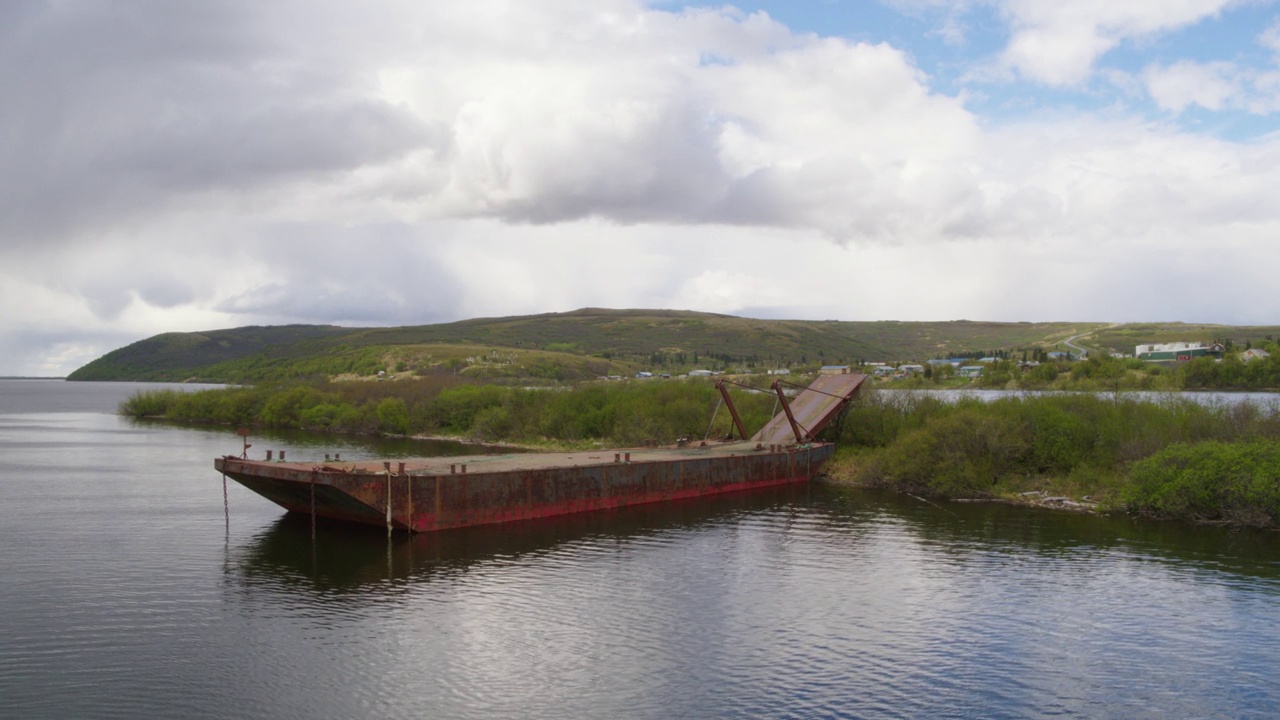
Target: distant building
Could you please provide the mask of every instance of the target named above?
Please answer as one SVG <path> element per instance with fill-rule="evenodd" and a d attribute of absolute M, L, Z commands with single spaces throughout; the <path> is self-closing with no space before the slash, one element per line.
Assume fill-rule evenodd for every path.
<path fill-rule="evenodd" d="M 895 368 L 892 367 L 885 364 L 878 364 L 872 368 L 873 375 L 878 377 L 890 375 L 895 372 Z"/>
<path fill-rule="evenodd" d="M 698 369 L 694 370 L 691 370 L 688 374 L 689 377 L 710 377 L 715 374 L 713 371 L 704 369 Z"/>
<path fill-rule="evenodd" d="M 1137 345 L 1135 349 L 1135 357 L 1147 361 L 1187 361 L 1198 357 L 1209 356 L 1220 357 L 1224 350 L 1224 346 L 1218 343 L 1209 344 L 1182 342 L 1160 344 Z"/>
<path fill-rule="evenodd" d="M 635 374 L 636 379 L 645 379 L 654 377 L 653 372 L 641 371 Z"/>
<path fill-rule="evenodd" d="M 847 365 L 829 365 L 820 367 L 819 374 L 822 375 L 848 374 L 851 368 Z"/>
<path fill-rule="evenodd" d="M 779 368 L 766 371 L 768 375 L 790 375 L 790 369 L 786 368 Z"/>
<path fill-rule="evenodd" d="M 1249 362 L 1256 359 L 1260 360 L 1264 360 L 1269 357 L 1270 354 L 1264 350 L 1256 348 L 1247 350 L 1241 354 L 1241 360 L 1244 362 Z"/>
<path fill-rule="evenodd" d="M 904 364 L 899 366 L 898 370 L 903 373 L 923 373 L 925 369 L 923 365 L 917 364 Z"/>
<path fill-rule="evenodd" d="M 982 376 L 984 367 L 979 365 L 974 366 L 962 366 L 957 369 L 957 374 L 961 377 L 976 378 Z"/>

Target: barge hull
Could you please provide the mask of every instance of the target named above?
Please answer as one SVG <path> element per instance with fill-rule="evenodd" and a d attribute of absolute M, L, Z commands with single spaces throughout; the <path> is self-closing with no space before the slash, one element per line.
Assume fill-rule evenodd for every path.
<path fill-rule="evenodd" d="M 497 458 L 453 458 L 447 467 L 435 459 L 391 463 L 307 464 L 249 460 L 231 456 L 216 459 L 215 466 L 221 473 L 290 511 L 353 522 L 418 532 L 516 521 L 734 492 L 808 481 L 835 450 L 831 444 L 817 443 L 789 448 L 774 446 L 762 451 L 747 443 L 711 448 L 631 451 L 632 461 L 600 462 L 610 454 L 620 459 L 625 453 L 611 451 L 590 457 L 540 454 Z"/>

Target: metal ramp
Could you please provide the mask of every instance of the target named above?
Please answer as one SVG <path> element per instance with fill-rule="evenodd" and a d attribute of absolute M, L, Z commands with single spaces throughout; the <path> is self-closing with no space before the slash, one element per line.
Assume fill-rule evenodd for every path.
<path fill-rule="evenodd" d="M 847 373 L 820 375 L 794 398 L 789 400 L 783 398 L 779 384 L 775 383 L 775 389 L 782 400 L 783 409 L 750 439 L 759 444 L 780 444 L 810 441 L 838 416 L 852 399 L 868 376 L 864 374 Z"/>

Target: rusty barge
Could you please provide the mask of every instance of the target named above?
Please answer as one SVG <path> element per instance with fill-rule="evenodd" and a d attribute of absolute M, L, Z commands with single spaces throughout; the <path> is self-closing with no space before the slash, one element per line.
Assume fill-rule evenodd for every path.
<path fill-rule="evenodd" d="M 783 409 L 749 440 L 668 447 L 564 453 L 542 453 L 373 461 L 283 462 L 229 455 L 214 460 L 217 471 L 292 512 L 413 532 L 508 522 L 754 489 L 809 481 L 834 452 L 834 444 L 816 440 L 819 433 L 839 417 L 867 377 L 863 374 L 823 374 L 791 400 L 777 383 L 773 384 Z M 722 381 L 718 385 L 740 437 L 748 437 Z"/>

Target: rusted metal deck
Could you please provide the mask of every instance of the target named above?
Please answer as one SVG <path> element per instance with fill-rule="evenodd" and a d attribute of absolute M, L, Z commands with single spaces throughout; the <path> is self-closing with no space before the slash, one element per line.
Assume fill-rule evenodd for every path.
<path fill-rule="evenodd" d="M 803 440 L 813 439 L 836 418 L 852 399 L 868 376 L 864 374 L 840 374 L 820 375 L 789 402 L 790 419 L 787 412 L 780 412 L 751 438 L 752 442 L 769 444 L 797 442 L 796 429 L 791 426 L 794 419 Z"/>

